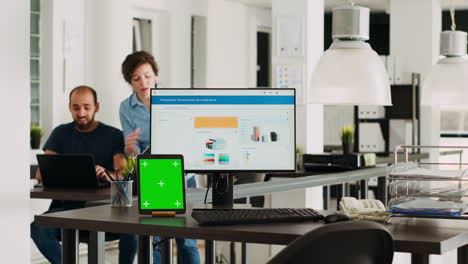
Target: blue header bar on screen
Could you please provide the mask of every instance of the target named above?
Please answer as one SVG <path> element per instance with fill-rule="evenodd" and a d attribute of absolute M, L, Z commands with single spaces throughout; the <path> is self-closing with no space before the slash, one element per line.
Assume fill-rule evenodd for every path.
<path fill-rule="evenodd" d="M 173 95 L 169 96 L 165 95 L 153 95 L 151 98 L 152 105 L 192 105 L 196 104 L 203 105 L 209 104 L 220 105 L 226 104 L 227 105 L 238 105 L 242 104 L 261 105 L 294 105 L 294 96 L 287 96 L 279 95 L 265 96 L 261 95 L 257 96 L 215 96 L 197 95 L 191 96 L 183 95 Z"/>

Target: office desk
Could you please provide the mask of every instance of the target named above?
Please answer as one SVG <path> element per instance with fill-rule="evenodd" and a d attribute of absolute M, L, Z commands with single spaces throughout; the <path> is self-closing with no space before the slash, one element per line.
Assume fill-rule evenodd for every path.
<path fill-rule="evenodd" d="M 74 189 L 68 188 L 52 188 L 36 187 L 30 190 L 30 198 L 47 199 L 63 200 L 84 201 L 109 200 L 110 200 L 110 187 L 102 188 L 78 188 Z"/>
<path fill-rule="evenodd" d="M 58 228 L 62 228 L 63 242 L 63 254 L 65 263 L 75 263 L 77 251 L 76 241 L 78 236 L 76 230 L 89 230 L 99 235 L 92 236 L 99 239 L 101 232 L 125 232 L 140 235 L 138 247 L 139 263 L 149 263 L 150 259 L 150 235 L 157 235 L 165 237 L 174 237 L 254 243 L 286 245 L 302 235 L 324 224 L 315 222 L 250 225 L 220 226 L 201 227 L 189 214 L 172 218 L 155 218 L 139 215 L 137 211 L 136 201 L 133 206 L 128 208 L 118 208 L 107 205 L 35 216 L 35 221 L 41 225 Z M 459 257 L 458 264 L 468 264 L 468 227 L 467 222 L 460 220 L 454 220 L 399 218 L 392 218 L 392 224 L 386 226 L 393 236 L 395 243 L 395 251 L 412 253 L 412 263 L 428 263 L 428 254 L 442 254 L 458 248 Z M 206 258 L 208 264 L 213 259 Z"/>
<path fill-rule="evenodd" d="M 107 200 L 110 204 L 110 187 L 104 188 L 75 188 L 77 189 L 69 188 L 53 188 L 35 187 L 30 190 L 30 198 L 43 199 L 67 200 L 80 201 L 96 201 Z M 194 189 L 196 188 L 188 188 L 186 192 L 187 200 L 191 202 L 203 202 L 205 193 L 206 193 L 206 188 Z M 208 197 L 207 201 L 211 201 L 211 197 Z"/>
<path fill-rule="evenodd" d="M 236 185 L 234 189 L 234 198 L 242 198 L 257 195 L 261 195 L 291 190 L 308 188 L 318 186 L 323 186 L 355 181 L 365 180 L 373 177 L 377 177 L 385 175 L 386 167 L 376 167 L 351 171 L 323 174 L 296 178 L 292 178 L 279 181 L 264 182 Z M 37 187 L 30 190 L 30 198 L 53 199 L 88 200 L 86 201 L 95 200 L 109 199 L 111 191 L 107 188 L 101 189 L 81 189 L 49 188 Z M 203 202 L 205 196 L 206 188 L 187 188 L 187 201 L 194 203 L 198 203 Z M 210 189 L 206 201 L 211 202 L 211 195 L 212 189 Z"/>
<path fill-rule="evenodd" d="M 322 174 L 310 173 L 312 175 L 298 178 L 296 173 L 290 173 L 291 178 L 280 181 L 255 183 L 238 185 L 234 188 L 234 198 L 241 198 L 256 195 L 270 194 L 271 193 L 305 188 L 319 186 L 325 186 L 355 181 L 360 181 L 375 177 L 380 177 L 385 182 L 384 176 L 386 171 L 386 166 L 376 166 L 378 167 L 341 172 Z M 87 201 L 109 199 L 110 195 L 110 188 L 94 189 L 81 189 L 49 188 L 37 187 L 30 190 L 30 198 L 50 199 L 83 200 Z M 191 202 L 202 202 L 204 199 L 206 188 L 201 188 L 193 189 L 189 188 L 187 191 L 187 200 Z M 418 154 L 410 154 L 410 160 L 422 159 L 428 157 L 428 153 L 422 153 Z M 394 158 L 390 157 L 377 157 L 377 163 L 392 163 Z M 211 190 L 209 191 L 207 202 L 211 202 Z"/>

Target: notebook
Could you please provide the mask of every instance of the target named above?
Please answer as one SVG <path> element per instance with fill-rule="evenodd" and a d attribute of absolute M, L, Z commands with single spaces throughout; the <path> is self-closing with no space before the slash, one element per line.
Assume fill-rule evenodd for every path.
<path fill-rule="evenodd" d="M 98 180 L 96 174 L 94 158 L 92 154 L 59 154 L 55 155 L 47 154 L 37 154 L 38 163 L 42 178 L 43 186 L 48 187 L 75 188 L 92 188 L 105 187 L 109 186 L 109 182 Z"/>

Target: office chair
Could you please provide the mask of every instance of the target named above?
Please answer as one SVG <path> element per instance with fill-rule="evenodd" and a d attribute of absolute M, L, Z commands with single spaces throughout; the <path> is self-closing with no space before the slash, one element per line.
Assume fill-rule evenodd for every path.
<path fill-rule="evenodd" d="M 330 264 L 344 263 L 349 264 L 391 264 L 393 259 L 393 239 L 390 233 L 380 224 L 368 221 L 347 221 L 328 224 L 307 233 L 294 241 L 281 251 L 268 262 L 269 264 L 298 263 L 307 263 Z"/>

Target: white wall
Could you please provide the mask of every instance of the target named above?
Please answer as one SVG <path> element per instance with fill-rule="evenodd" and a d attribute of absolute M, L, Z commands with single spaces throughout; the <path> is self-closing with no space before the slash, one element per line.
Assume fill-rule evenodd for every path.
<path fill-rule="evenodd" d="M 280 65 L 291 65 L 302 69 L 302 80 L 299 87 L 295 87 L 296 91 L 296 141 L 304 153 L 319 153 L 323 152 L 323 105 L 312 105 L 306 103 L 310 75 L 323 52 L 324 1 L 295 0 L 291 1 L 273 0 L 272 17 L 273 15 L 273 54 L 272 63 L 273 87 L 277 82 L 276 67 Z M 303 207 L 321 209 L 323 204 L 322 187 L 316 187 L 300 190 L 296 190 L 284 192 L 274 193 L 271 198 L 272 207 Z M 298 47 L 302 47 L 304 53 L 293 56 L 280 54 L 278 46 L 280 41 L 284 37 L 279 35 L 280 33 L 278 20 L 289 18 L 299 18 L 299 20 L 289 20 L 298 28 L 302 28 L 303 31 L 301 36 L 303 41 Z M 274 255 L 283 247 L 272 245 L 270 252 L 270 256 Z"/>
<path fill-rule="evenodd" d="M 219 87 L 248 87 L 248 59 L 248 46 L 247 31 L 248 25 L 247 21 L 248 15 L 248 8 L 243 4 L 231 1 L 208 0 L 207 33 L 207 87 Z"/>
<path fill-rule="evenodd" d="M 344 125 L 354 125 L 354 106 L 344 105 L 325 105 L 324 108 L 324 145 L 328 145 L 341 146 L 341 141 L 340 132 Z"/>
<path fill-rule="evenodd" d="M 433 64 L 437 59 L 439 55 L 439 36 L 441 29 L 441 9 L 439 0 L 415 0 L 411 1 L 399 0 L 392 0 L 390 3 L 390 55 L 396 57 L 396 73 L 402 76 L 402 83 L 410 83 L 410 76 L 412 72 L 420 73 L 423 79 L 428 74 Z M 421 109 L 421 145 L 439 145 L 440 125 L 440 112 L 436 107 L 423 106 Z M 453 258 L 454 250 L 442 256 L 431 256 L 430 263 L 454 263 Z M 409 254 L 401 253 L 395 253 L 394 264 L 411 262 Z M 430 162 L 438 162 L 438 149 L 430 152 Z M 424 86 L 420 93 L 424 93 Z"/>
<path fill-rule="evenodd" d="M 41 8 L 41 70 L 40 74 L 41 82 L 40 93 L 41 109 L 41 125 L 45 130 L 44 139 L 47 139 L 49 134 L 53 128 L 59 124 L 72 121 L 71 116 L 68 110 L 69 95 L 69 91 L 74 87 L 85 83 L 85 51 L 84 4 L 84 0 L 68 1 L 63 1 L 43 0 Z"/>
<path fill-rule="evenodd" d="M 119 114 L 118 114 L 120 102 L 130 95 L 131 93 L 121 74 L 121 64 L 127 55 L 132 52 L 132 28 L 131 5 L 129 1 L 125 0 L 85 0 L 85 36 L 86 50 L 85 54 L 86 60 L 85 68 L 86 72 L 86 83 L 96 90 L 101 104 L 99 113 L 97 119 L 109 125 L 120 128 Z"/>
<path fill-rule="evenodd" d="M 285 2 L 280 0 L 273 1 L 273 48 L 272 66 L 273 86 L 276 86 L 277 81 L 276 74 L 276 67 L 280 65 L 289 65 L 297 67 L 302 70 L 302 81 L 299 87 L 295 87 L 297 97 L 296 102 L 297 106 L 296 121 L 296 137 L 297 143 L 305 153 L 318 153 L 323 152 L 323 105 L 306 104 L 310 76 L 323 52 L 324 21 L 323 1 L 302 1 L 298 0 Z M 296 22 L 298 28 L 302 27 L 302 46 L 303 53 L 296 56 L 286 56 L 279 54 L 278 47 L 278 43 L 283 36 L 278 36 L 278 19 L 286 19 L 299 18 Z"/>
<path fill-rule="evenodd" d="M 165 1 L 151 1 L 140 0 L 132 2 L 135 9 L 134 15 L 155 19 L 154 27 L 160 29 L 153 32 L 156 45 L 153 52 L 161 67 L 160 80 L 165 87 L 181 88 L 190 86 L 190 20 L 192 15 L 203 16 L 207 18 L 207 87 L 251 87 L 255 85 L 252 79 L 252 64 L 249 60 L 251 52 L 257 47 L 249 43 L 254 42 L 252 32 L 257 25 L 271 26 L 271 11 L 260 8 L 254 8 L 233 1 L 217 0 Z"/>
<path fill-rule="evenodd" d="M 186 88 L 190 87 L 191 69 L 191 18 L 192 12 L 191 8 L 192 6 L 185 1 L 171 1 L 171 6 L 170 21 L 171 25 L 170 30 L 170 59 L 171 63 L 170 67 L 171 87 L 178 88 Z"/>
<path fill-rule="evenodd" d="M 207 64 L 207 24 L 205 16 L 192 16 L 192 24 L 192 61 L 191 63 L 192 67 L 192 77 L 193 81 L 192 86 L 194 88 L 202 88 L 206 87 L 206 83 L 207 71 L 206 72 Z"/>
<path fill-rule="evenodd" d="M 257 79 L 257 31 L 262 30 L 267 30 L 270 34 L 270 39 L 272 36 L 272 13 L 271 9 L 256 7 L 252 6 L 248 8 L 247 28 L 248 48 L 248 54 L 247 58 L 248 62 L 248 87 L 256 87 Z M 270 41 L 270 55 L 272 49 L 271 45 L 272 41 Z M 274 87 L 274 85 L 271 86 Z"/>
<path fill-rule="evenodd" d="M 160 66 L 159 81 L 166 87 L 182 88 L 190 86 L 190 25 L 192 15 L 205 16 L 207 20 L 207 87 L 251 87 L 256 84 L 252 78 L 255 68 L 248 59 L 255 48 L 252 31 L 258 26 L 271 26 L 271 10 L 250 7 L 240 3 L 224 0 L 153 1 L 147 0 L 113 0 L 95 1 L 91 0 L 63 1 L 43 0 L 42 29 L 41 102 L 41 124 L 46 130 L 45 139 L 53 128 L 62 123 L 72 121 L 67 109 L 68 95 L 71 88 L 81 84 L 89 85 L 97 90 L 102 109 L 96 119 L 120 128 L 118 113 L 119 103 L 131 93 L 131 89 L 124 81 L 120 72 L 120 66 L 126 55 L 131 52 L 131 17 L 141 17 L 153 20 L 153 52 Z M 64 58 L 67 62 L 64 69 Z"/>
<path fill-rule="evenodd" d="M 29 263 L 29 147 L 29 128 L 30 118 L 29 103 L 30 99 L 29 88 L 29 1 L 8 1 L 0 11 L 0 29 L 4 37 L 0 44 L 0 55 L 2 59 L 0 66 L 0 110 L 3 115 L 0 136 L 2 140 L 2 151 L 0 157 L 2 168 L 1 178 L 2 186 L 0 193 L 0 209 L 1 213 L 0 222 L 1 229 L 0 244 L 0 256 L 3 263 Z"/>
<path fill-rule="evenodd" d="M 185 88 L 190 87 L 190 43 L 191 15 L 195 12 L 191 9 L 195 6 L 194 1 L 133 1 L 133 16 L 135 17 L 151 19 L 153 28 L 153 48 L 152 52 L 159 66 L 159 72 L 158 83 L 167 88 Z M 196 1 L 201 2 L 198 8 L 203 7 L 203 1 Z"/>
<path fill-rule="evenodd" d="M 392 0 L 390 3 L 390 54 L 396 58 L 396 72 L 402 76 L 403 83 L 410 83 L 410 75 L 414 72 L 421 74 L 422 80 L 426 77 L 433 65 L 439 57 L 439 41 L 441 29 L 441 8 L 439 0 L 415 0 L 411 1 L 399 0 Z M 421 145 L 439 145 L 440 125 L 440 111 L 437 107 L 421 106 Z M 431 151 L 430 161 L 437 162 L 438 158 L 438 151 Z M 424 87 L 421 87 L 421 93 L 425 92 Z"/>
<path fill-rule="evenodd" d="M 411 83 L 411 72 L 421 73 L 425 77 L 429 72 L 439 55 L 439 34 L 441 30 L 441 10 L 439 0 L 415 0 L 411 1 L 399 0 L 392 0 L 390 3 L 390 14 L 391 18 L 390 23 L 390 54 L 396 57 L 397 62 L 397 71 L 402 77 L 402 82 L 406 84 Z M 416 15 L 418 19 L 415 19 Z"/>

